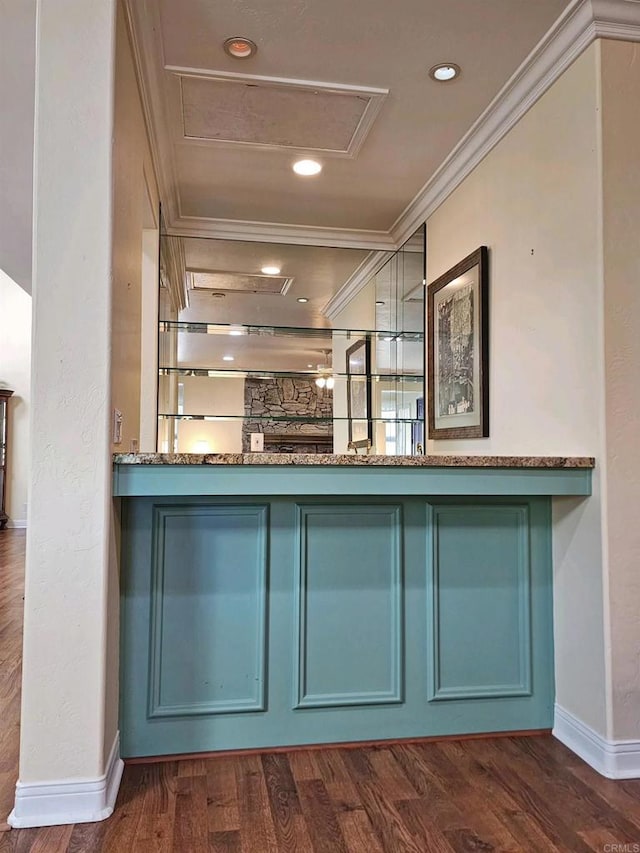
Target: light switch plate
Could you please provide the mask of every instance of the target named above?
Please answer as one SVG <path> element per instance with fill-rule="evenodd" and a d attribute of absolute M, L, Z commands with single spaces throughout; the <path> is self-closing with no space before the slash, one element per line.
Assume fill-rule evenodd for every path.
<path fill-rule="evenodd" d="M 114 409 L 113 414 L 113 444 L 117 445 L 121 444 L 122 440 L 122 430 L 123 416 L 120 410 Z"/>
<path fill-rule="evenodd" d="M 250 433 L 250 446 L 251 452 L 262 452 L 264 449 L 264 433 Z"/>

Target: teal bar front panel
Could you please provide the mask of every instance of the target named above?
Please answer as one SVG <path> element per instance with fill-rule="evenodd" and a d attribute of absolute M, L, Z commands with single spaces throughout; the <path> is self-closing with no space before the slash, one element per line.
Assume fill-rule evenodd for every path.
<path fill-rule="evenodd" d="M 303 744 L 548 728 L 552 726 L 553 692 L 550 501 L 546 498 L 304 497 L 209 497 L 137 498 L 124 501 L 122 549 L 121 740 L 124 757 Z"/>
<path fill-rule="evenodd" d="M 151 584 L 149 719 L 264 709 L 267 575 L 267 506 L 160 506 L 154 508 L 153 531 L 154 549 Z"/>
<path fill-rule="evenodd" d="M 305 506 L 299 508 L 300 553 L 298 607 L 298 673 L 297 708 L 376 704 L 402 701 L 402 615 L 401 506 L 356 505 L 347 507 Z"/>
<path fill-rule="evenodd" d="M 431 587 L 432 601 L 433 650 L 431 700 L 441 700 L 523 696 L 531 695 L 530 568 L 529 523 L 528 506 L 434 506 L 433 511 L 433 575 Z"/>
<path fill-rule="evenodd" d="M 528 468 L 450 467 L 337 465 L 133 465 L 114 465 L 113 495 L 119 497 L 135 497 L 165 495 L 192 497 L 203 496 L 287 495 L 293 497 L 322 495 L 330 498 L 342 494 L 368 496 L 372 495 L 425 496 L 490 496 L 517 495 L 540 496 L 563 495 L 587 496 L 592 492 L 592 470 L 587 468 Z"/>

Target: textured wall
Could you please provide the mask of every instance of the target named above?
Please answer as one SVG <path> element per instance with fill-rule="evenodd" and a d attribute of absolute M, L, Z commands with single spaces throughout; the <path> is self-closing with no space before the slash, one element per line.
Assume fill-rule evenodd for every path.
<path fill-rule="evenodd" d="M 605 408 L 607 445 L 606 463 L 608 539 L 607 581 L 612 689 L 612 710 L 609 735 L 614 738 L 640 740 L 640 645 L 638 631 L 640 608 L 640 527 L 637 522 L 640 497 L 640 460 L 638 449 L 640 430 L 640 399 L 638 377 L 640 362 L 640 254 L 638 248 L 638 225 L 640 217 L 640 115 L 637 106 L 640 101 L 640 45 L 604 40 L 601 44 L 603 145 L 603 196 L 606 402 Z"/>
<path fill-rule="evenodd" d="M 427 277 L 432 281 L 482 244 L 490 247 L 490 437 L 486 439 L 426 442 L 428 451 L 518 454 L 596 455 L 600 466 L 604 454 L 603 409 L 602 291 L 599 251 L 601 246 L 597 53 L 595 44 L 579 58 L 443 204 L 427 222 Z M 605 686 L 606 682 L 603 613 L 600 475 L 595 476 L 593 497 L 586 501 L 563 499 L 554 505 L 555 623 L 557 702 L 603 734 L 606 727 Z"/>
<path fill-rule="evenodd" d="M 38 63 L 35 161 L 33 331 L 31 449 L 32 466 L 26 570 L 20 773 L 21 782 L 42 782 L 97 778 L 105 772 L 107 574 L 111 502 L 111 462 L 109 454 L 111 321 L 112 221 L 113 60 L 115 45 L 115 0 L 67 0 L 62 16 L 59 0 L 40 0 L 38 7 Z"/>

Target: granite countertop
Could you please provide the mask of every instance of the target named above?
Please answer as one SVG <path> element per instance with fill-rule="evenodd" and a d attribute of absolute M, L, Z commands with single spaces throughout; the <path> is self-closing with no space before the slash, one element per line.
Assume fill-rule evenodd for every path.
<path fill-rule="evenodd" d="M 237 454 L 225 453 L 195 454 L 175 453 L 120 453 L 113 456 L 114 465 L 228 465 L 341 466 L 438 467 L 506 468 L 532 468 L 547 469 L 592 468 L 596 465 L 594 457 L 514 456 L 453 455 L 428 455 L 400 456 L 339 454 L 303 454 L 262 452 Z"/>

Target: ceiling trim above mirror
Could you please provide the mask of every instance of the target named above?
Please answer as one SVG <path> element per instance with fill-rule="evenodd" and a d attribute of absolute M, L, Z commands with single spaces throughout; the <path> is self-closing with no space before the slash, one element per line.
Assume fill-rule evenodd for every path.
<path fill-rule="evenodd" d="M 210 238 L 317 246 L 393 251 L 397 248 L 392 236 L 385 232 L 329 228 L 281 223 L 258 222 L 215 219 L 200 217 L 178 216 L 171 226 L 167 223 L 166 233 L 176 236 Z"/>

